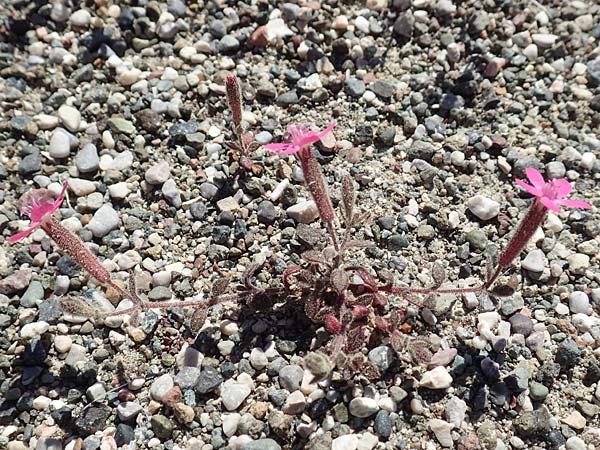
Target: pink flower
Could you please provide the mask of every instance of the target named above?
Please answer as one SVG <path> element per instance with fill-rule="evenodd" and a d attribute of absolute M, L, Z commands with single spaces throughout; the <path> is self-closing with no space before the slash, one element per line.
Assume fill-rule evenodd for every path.
<path fill-rule="evenodd" d="M 63 201 L 68 184 L 65 182 L 59 196 L 54 201 L 52 192 L 47 189 L 35 189 L 28 192 L 21 197 L 20 202 L 21 215 L 26 215 L 30 218 L 31 222 L 30 226 L 24 231 L 16 234 L 8 238 L 8 243 L 13 243 L 23 239 L 30 235 L 41 223 L 44 217 L 51 214 L 59 208 Z"/>
<path fill-rule="evenodd" d="M 560 206 L 588 209 L 592 208 L 590 204 L 586 202 L 578 200 L 567 200 L 563 198 L 568 196 L 572 190 L 571 184 L 565 179 L 557 179 L 546 182 L 540 172 L 533 168 L 526 168 L 526 174 L 532 186 L 519 179 L 515 180 L 517 184 L 526 190 L 531 194 L 539 198 L 542 204 L 550 210 L 558 212 Z"/>
<path fill-rule="evenodd" d="M 275 155 L 280 156 L 292 154 L 299 152 L 303 147 L 317 142 L 330 132 L 337 124 L 333 121 L 322 131 L 318 133 L 309 130 L 307 126 L 303 124 L 299 125 L 292 125 L 288 126 L 288 136 L 291 142 L 287 143 L 275 143 L 264 145 L 268 150 L 273 151 Z"/>

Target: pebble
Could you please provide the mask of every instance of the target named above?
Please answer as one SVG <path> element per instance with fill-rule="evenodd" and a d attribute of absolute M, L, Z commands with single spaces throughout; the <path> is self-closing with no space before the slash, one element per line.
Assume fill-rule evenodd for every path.
<path fill-rule="evenodd" d="M 451 432 L 453 425 L 440 419 L 431 419 L 428 423 L 428 427 L 433 433 L 436 438 L 442 447 L 447 448 L 453 447 L 453 441 L 452 437 Z"/>
<path fill-rule="evenodd" d="M 174 382 L 173 377 L 169 374 L 165 374 L 155 379 L 150 388 L 150 394 L 154 400 L 162 403 L 171 389 L 174 387 Z"/>
<path fill-rule="evenodd" d="M 575 291 L 570 294 L 569 299 L 569 308 L 572 313 L 575 314 L 579 313 L 584 314 L 588 314 L 590 311 L 590 301 L 588 296 L 585 292 L 579 291 Z"/>
<path fill-rule="evenodd" d="M 467 206 L 470 211 L 481 220 L 489 220 L 495 217 L 499 214 L 500 208 L 500 204 L 497 202 L 481 195 L 477 195 L 467 200 Z"/>
<path fill-rule="evenodd" d="M 237 409 L 251 393 L 251 389 L 248 385 L 235 382 L 228 380 L 224 385 L 221 393 L 221 397 L 223 405 L 228 411 L 232 411 Z"/>
<path fill-rule="evenodd" d="M 249 443 L 244 444 L 241 450 L 281 450 L 281 446 L 274 440 L 269 438 L 263 438 L 265 439 L 260 439 L 253 441 L 247 442 Z"/>
<path fill-rule="evenodd" d="M 566 445 L 566 450 L 587 450 L 588 448 L 587 444 L 580 437 L 576 436 L 572 436 L 567 439 L 565 446 Z"/>
<path fill-rule="evenodd" d="M 368 356 L 370 362 L 374 364 L 381 372 L 385 372 L 389 368 L 392 363 L 394 359 L 394 354 L 393 350 L 389 347 L 385 346 L 378 346 L 369 351 Z"/>
<path fill-rule="evenodd" d="M 279 383 L 282 388 L 290 392 L 293 392 L 299 389 L 304 375 L 304 370 L 300 366 L 294 365 L 285 365 L 279 372 Z"/>
<path fill-rule="evenodd" d="M 423 374 L 419 383 L 423 387 L 431 389 L 446 389 L 450 387 L 453 381 L 452 376 L 448 372 L 446 368 L 442 366 L 438 366 L 431 370 L 427 371 Z"/>
<path fill-rule="evenodd" d="M 68 353 L 71 348 L 73 342 L 72 341 L 71 337 L 66 335 L 60 335 L 55 337 L 54 342 L 54 346 L 57 352 L 62 353 L 60 354 L 67 353 Z"/>
<path fill-rule="evenodd" d="M 250 357 L 250 362 L 253 367 L 257 370 L 262 370 L 267 366 L 268 362 L 267 356 L 263 350 L 258 348 L 254 348 L 251 352 Z"/>
<path fill-rule="evenodd" d="M 76 132 L 79 128 L 81 123 L 81 115 L 78 109 L 71 106 L 66 105 L 62 105 L 58 110 L 58 116 L 64 126 L 68 130 L 72 132 Z"/>
<path fill-rule="evenodd" d="M 349 405 L 349 410 L 352 415 L 356 417 L 363 418 L 369 417 L 374 414 L 379 410 L 379 406 L 376 400 L 366 397 L 358 397 L 353 399 L 352 399 Z"/>
<path fill-rule="evenodd" d="M 444 412 L 444 416 L 449 423 L 453 424 L 455 428 L 460 428 L 463 421 L 465 417 L 467 409 L 467 405 L 465 401 L 453 395 L 448 401 L 445 407 Z"/>
<path fill-rule="evenodd" d="M 20 336 L 25 339 L 31 339 L 39 337 L 48 331 L 50 326 L 47 322 L 41 321 L 36 321 L 38 322 L 33 322 L 26 324 L 22 326 L 20 332 Z"/>
<path fill-rule="evenodd" d="M 143 408 L 139 403 L 133 401 L 121 402 L 117 407 L 117 414 L 120 420 L 124 422 L 129 422 L 135 419 L 138 414 L 142 412 Z"/>
<path fill-rule="evenodd" d="M 536 249 L 529 252 L 525 258 L 523 259 L 521 264 L 524 269 L 533 272 L 539 273 L 543 271 L 546 265 L 547 261 L 546 256 L 543 251 L 539 249 Z"/>
<path fill-rule="evenodd" d="M 319 216 L 318 210 L 316 205 L 313 200 L 308 200 L 296 204 L 286 209 L 286 214 L 296 222 L 306 224 L 314 222 Z"/>
<path fill-rule="evenodd" d="M 167 161 L 163 161 L 154 165 L 147 170 L 145 174 L 145 179 L 149 184 L 154 185 L 160 185 L 167 181 L 171 177 L 170 166 Z"/>
<path fill-rule="evenodd" d="M 333 440 L 331 444 L 331 450 L 357 450 L 358 444 L 358 437 L 353 434 L 348 434 L 337 437 Z"/>
<path fill-rule="evenodd" d="M 91 15 L 88 10 L 84 9 L 80 9 L 73 12 L 70 17 L 69 20 L 71 24 L 77 27 L 87 27 L 89 24 L 91 19 Z"/>
<path fill-rule="evenodd" d="M 77 169 L 82 173 L 88 173 L 97 171 L 99 167 L 99 158 L 97 150 L 94 144 L 89 143 L 83 146 L 83 147 L 77 155 L 75 162 Z"/>
<path fill-rule="evenodd" d="M 70 155 L 72 144 L 72 139 L 71 135 L 64 130 L 57 127 L 52 134 L 48 148 L 48 152 L 52 158 L 61 159 L 68 157 Z"/>
<path fill-rule="evenodd" d="M 103 237 L 119 226 L 120 222 L 119 215 L 110 204 L 105 204 L 98 209 L 90 221 L 87 227 L 95 237 L 99 238 Z"/>

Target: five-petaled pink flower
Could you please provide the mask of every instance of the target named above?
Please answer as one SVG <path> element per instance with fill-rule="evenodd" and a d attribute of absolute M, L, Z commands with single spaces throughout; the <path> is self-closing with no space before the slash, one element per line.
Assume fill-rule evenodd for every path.
<path fill-rule="evenodd" d="M 316 133 L 313 131 L 309 130 L 307 126 L 303 124 L 299 125 L 288 125 L 288 131 L 289 143 L 275 143 L 265 145 L 266 148 L 278 156 L 293 154 L 299 152 L 303 147 L 317 142 L 330 132 L 336 125 L 336 121 L 332 121 L 323 131 Z"/>
<path fill-rule="evenodd" d="M 52 192 L 47 189 L 35 189 L 28 192 L 21 197 L 20 202 L 20 207 L 21 215 L 26 215 L 30 218 L 31 222 L 30 226 L 24 231 L 9 237 L 7 242 L 13 243 L 23 239 L 30 235 L 42 222 L 45 216 L 51 214 L 59 208 L 63 201 L 68 184 L 65 182 L 58 197 L 54 201 Z"/>
<path fill-rule="evenodd" d="M 557 179 L 546 182 L 540 172 L 533 168 L 527 168 L 526 173 L 531 185 L 519 179 L 515 180 L 518 185 L 525 189 L 531 194 L 539 198 L 541 203 L 550 210 L 557 212 L 560 210 L 558 206 L 562 206 L 587 209 L 591 208 L 590 204 L 584 201 L 576 200 L 568 200 L 564 198 L 569 195 L 572 190 L 571 184 L 565 179 Z"/>

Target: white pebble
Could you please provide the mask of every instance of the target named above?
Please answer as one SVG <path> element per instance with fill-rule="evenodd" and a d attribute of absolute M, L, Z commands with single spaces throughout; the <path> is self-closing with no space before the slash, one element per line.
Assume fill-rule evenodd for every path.
<path fill-rule="evenodd" d="M 32 322 L 27 324 L 22 327 L 20 331 L 20 335 L 22 338 L 29 339 L 38 337 L 47 332 L 49 328 L 49 324 L 44 321 L 38 321 L 36 322 Z"/>
<path fill-rule="evenodd" d="M 500 208 L 499 203 L 493 200 L 488 198 L 481 195 L 477 195 L 467 200 L 467 206 L 472 213 L 479 218 L 483 220 L 487 220 L 491 219 L 495 217 L 499 214 Z"/>

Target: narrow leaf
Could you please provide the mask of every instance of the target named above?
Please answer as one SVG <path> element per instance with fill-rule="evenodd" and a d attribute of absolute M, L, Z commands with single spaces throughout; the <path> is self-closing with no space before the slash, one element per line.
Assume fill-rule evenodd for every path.
<path fill-rule="evenodd" d="M 225 293 L 230 282 L 230 277 L 225 277 L 219 279 L 214 282 L 211 291 L 211 295 L 216 297 L 221 295 Z"/>
<path fill-rule="evenodd" d="M 70 296 L 64 297 L 58 300 L 60 306 L 63 312 L 77 316 L 93 318 L 98 317 L 99 313 L 97 309 L 84 300 L 77 297 Z"/>
<path fill-rule="evenodd" d="M 345 222 L 347 227 L 351 227 L 353 225 L 352 222 L 354 212 L 353 212 L 355 204 L 356 198 L 354 185 L 351 178 L 349 174 L 346 173 L 343 177 L 342 182 L 342 195 L 343 213 L 345 218 Z"/>
<path fill-rule="evenodd" d="M 348 242 L 347 241 L 346 248 L 373 248 L 377 246 L 374 242 L 363 240 L 352 240 Z"/>
<path fill-rule="evenodd" d="M 433 288 L 438 288 L 442 285 L 446 278 L 445 270 L 444 269 L 442 265 L 437 262 L 434 262 L 433 267 L 432 265 L 431 273 L 433 280 L 434 283 Z"/>
<path fill-rule="evenodd" d="M 252 263 L 247 266 L 247 267 L 242 276 L 242 283 L 246 288 L 251 289 L 257 289 L 257 287 L 253 284 L 251 280 L 257 270 L 261 267 L 261 263 Z"/>
<path fill-rule="evenodd" d="M 348 288 L 349 284 L 349 279 L 344 269 L 337 268 L 332 271 L 330 278 L 331 284 L 336 292 L 340 294 Z"/>
<path fill-rule="evenodd" d="M 366 336 L 365 334 L 366 330 L 366 326 L 357 326 L 350 329 L 347 333 L 346 338 L 346 342 L 345 351 L 348 353 L 354 353 L 362 347 L 366 340 Z"/>
<path fill-rule="evenodd" d="M 208 313 L 208 309 L 201 307 L 194 310 L 190 320 L 190 329 L 193 335 L 197 335 L 200 330 L 204 324 L 206 320 Z"/>

